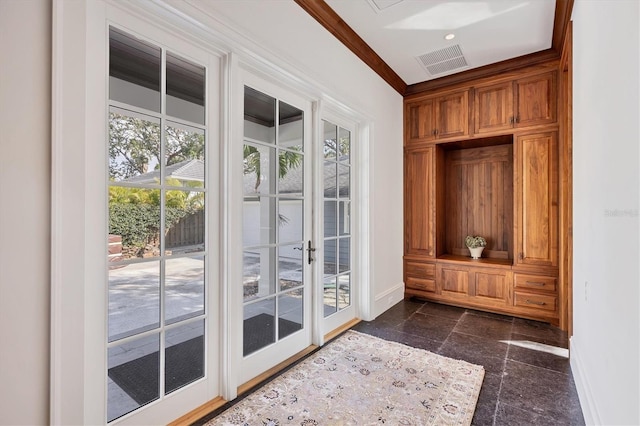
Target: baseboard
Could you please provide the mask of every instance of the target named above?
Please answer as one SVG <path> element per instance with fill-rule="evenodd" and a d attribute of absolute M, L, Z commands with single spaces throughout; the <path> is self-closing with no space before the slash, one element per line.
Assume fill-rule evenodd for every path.
<path fill-rule="evenodd" d="M 602 424 L 596 406 L 591 389 L 592 388 L 589 382 L 581 356 L 580 347 L 574 336 L 570 340 L 570 365 L 584 418 L 586 425 L 598 425 Z"/>
<path fill-rule="evenodd" d="M 376 297 L 374 304 L 374 311 L 373 309 L 374 317 L 369 320 L 375 319 L 378 316 L 400 301 L 404 298 L 404 284 L 405 283 L 401 282 L 385 291 Z"/>

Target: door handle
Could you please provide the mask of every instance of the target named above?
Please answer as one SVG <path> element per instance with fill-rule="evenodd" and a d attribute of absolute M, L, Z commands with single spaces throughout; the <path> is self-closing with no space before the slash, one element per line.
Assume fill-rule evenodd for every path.
<path fill-rule="evenodd" d="M 315 252 L 316 250 L 317 249 L 311 246 L 311 242 L 309 239 L 308 244 L 307 250 L 308 256 L 308 264 L 311 264 L 313 260 L 314 260 L 312 256 L 312 252 Z"/>

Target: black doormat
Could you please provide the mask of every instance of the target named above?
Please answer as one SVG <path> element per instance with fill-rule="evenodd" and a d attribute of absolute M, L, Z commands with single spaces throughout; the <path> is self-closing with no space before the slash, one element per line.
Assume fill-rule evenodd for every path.
<path fill-rule="evenodd" d="M 159 397 L 159 355 L 157 351 L 152 353 L 109 369 L 108 376 L 132 398 L 139 404 L 143 405 L 154 400 Z M 204 376 L 204 356 L 203 335 L 166 348 L 165 371 L 165 394 Z"/>
<path fill-rule="evenodd" d="M 264 313 L 252 317 L 244 320 L 243 325 L 243 355 L 246 356 L 274 342 L 275 338 L 274 316 Z M 281 339 L 301 329 L 303 325 L 279 317 L 279 338 Z"/>

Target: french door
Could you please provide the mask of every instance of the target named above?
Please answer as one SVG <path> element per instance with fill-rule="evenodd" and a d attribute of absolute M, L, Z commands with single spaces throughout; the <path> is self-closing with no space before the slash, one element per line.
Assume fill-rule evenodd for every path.
<path fill-rule="evenodd" d="M 312 344 L 312 264 L 315 257 L 312 234 L 312 162 L 311 113 L 310 102 L 289 97 L 276 91 L 265 90 L 259 83 L 255 86 L 248 84 L 243 87 L 244 110 L 243 115 L 243 169 L 242 244 L 243 248 L 242 275 L 242 365 L 239 382 L 243 383 Z"/>

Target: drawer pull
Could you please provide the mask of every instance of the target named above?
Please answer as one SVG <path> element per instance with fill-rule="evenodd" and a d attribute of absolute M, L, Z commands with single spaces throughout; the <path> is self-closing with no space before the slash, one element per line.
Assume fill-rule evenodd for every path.
<path fill-rule="evenodd" d="M 546 302 L 533 301 L 528 299 L 526 301 L 527 304 L 532 304 L 542 306 L 546 305 Z"/>
<path fill-rule="evenodd" d="M 543 282 L 530 281 L 526 281 L 527 284 L 531 285 L 538 286 L 542 287 L 545 286 L 545 283 Z"/>

